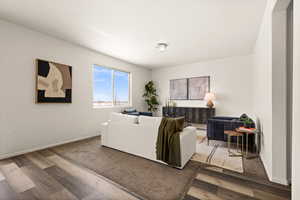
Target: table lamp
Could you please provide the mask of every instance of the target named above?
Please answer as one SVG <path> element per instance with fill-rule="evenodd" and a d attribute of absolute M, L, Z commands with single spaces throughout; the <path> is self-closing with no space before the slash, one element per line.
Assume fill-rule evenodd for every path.
<path fill-rule="evenodd" d="M 216 97 L 214 93 L 209 93 L 211 92 L 207 93 L 206 94 L 204 98 L 207 102 L 207 107 L 212 108 L 214 107 L 213 99 L 214 101 L 216 98 Z"/>

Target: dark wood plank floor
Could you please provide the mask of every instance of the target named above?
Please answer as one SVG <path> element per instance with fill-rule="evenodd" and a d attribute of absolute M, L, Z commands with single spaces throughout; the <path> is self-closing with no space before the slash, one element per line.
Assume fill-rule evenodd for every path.
<path fill-rule="evenodd" d="M 91 169 L 84 167 L 74 160 L 68 159 L 55 151 L 56 147 L 51 149 L 45 150 L 23 155 L 0 161 L 0 200 L 70 200 L 127 200 L 146 199 L 126 189 L 126 185 L 121 186 L 96 173 Z M 201 164 L 195 168 L 195 179 L 191 175 L 192 182 L 186 185 L 185 193 L 181 195 L 183 200 L 194 200 L 198 199 L 205 200 L 289 200 L 291 195 L 290 187 L 282 186 L 268 181 L 260 160 L 258 159 L 244 160 L 245 173 L 241 174 L 219 168 Z M 99 145 L 100 137 L 96 137 L 85 141 L 96 141 L 95 145 Z M 79 141 L 71 145 L 82 145 Z M 63 145 L 56 148 L 61 148 L 67 145 Z M 134 160 L 144 159 L 138 157 Z M 86 156 L 80 158 L 86 160 Z M 90 145 L 94 143 L 87 143 Z"/>
<path fill-rule="evenodd" d="M 132 200 L 140 199 L 140 198 L 124 190 L 117 185 L 111 182 L 87 169 L 61 157 L 53 152 L 46 150 L 18 156 L 10 159 L 0 160 L 0 200 L 32 200 L 36 199 L 45 200 L 97 200 L 117 200 L 121 199 Z"/>
<path fill-rule="evenodd" d="M 205 164 L 201 164 L 195 177 L 190 184 L 189 188 L 183 200 L 287 200 L 291 199 L 291 187 L 278 184 L 269 181 L 268 177 L 264 168 L 264 165 L 259 157 L 253 157 L 250 152 L 251 159 L 243 158 L 244 173 L 240 173 Z M 227 148 L 227 144 L 224 142 L 220 142 L 219 145 Z"/>
<path fill-rule="evenodd" d="M 183 200 L 287 200 L 291 199 L 291 191 L 289 186 L 284 186 L 266 181 L 263 179 L 253 179 L 252 177 L 248 177 L 249 174 L 244 175 L 235 173 L 215 167 L 213 167 L 206 165 L 202 165 L 199 169 L 197 174 L 195 178 L 192 182 Z"/>

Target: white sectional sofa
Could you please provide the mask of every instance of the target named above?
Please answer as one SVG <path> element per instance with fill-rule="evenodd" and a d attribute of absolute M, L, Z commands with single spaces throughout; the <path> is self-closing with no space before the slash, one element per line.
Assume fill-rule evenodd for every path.
<path fill-rule="evenodd" d="M 134 116 L 126 115 L 118 113 L 112 113 L 109 121 L 102 124 L 101 143 L 104 146 L 112 148 L 132 154 L 149 159 L 155 161 L 163 163 L 162 161 L 156 160 L 156 143 L 158 131 L 162 117 Z M 187 127 L 180 133 L 181 163 L 181 170 L 196 151 L 196 128 L 192 127 Z"/>

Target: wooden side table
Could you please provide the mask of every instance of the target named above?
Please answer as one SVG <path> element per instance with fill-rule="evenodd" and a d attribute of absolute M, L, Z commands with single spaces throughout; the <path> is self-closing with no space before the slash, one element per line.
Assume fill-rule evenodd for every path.
<path fill-rule="evenodd" d="M 255 156 L 251 156 L 250 158 L 249 154 L 249 140 L 248 142 L 249 135 L 254 135 L 255 139 L 256 142 L 257 138 L 257 135 L 258 137 L 259 131 L 256 129 L 252 128 L 250 129 L 242 127 L 240 127 L 235 130 L 238 132 L 244 134 L 246 134 L 246 149 L 245 158 L 249 159 L 251 158 L 258 157 L 258 147 L 256 147 L 256 154 Z"/>
<path fill-rule="evenodd" d="M 244 134 L 236 131 L 232 131 L 228 130 L 223 132 L 225 133 L 224 134 L 228 135 L 227 136 L 227 146 L 228 152 L 230 157 L 237 156 L 243 156 L 243 151 L 244 147 L 243 149 L 244 139 Z M 232 152 L 231 149 L 231 137 L 237 137 L 237 149 L 236 147 L 237 153 Z M 241 143 L 243 144 L 239 144 L 239 137 L 243 138 L 242 139 Z M 239 153 L 238 149 L 238 146 L 241 146 L 241 150 Z"/>

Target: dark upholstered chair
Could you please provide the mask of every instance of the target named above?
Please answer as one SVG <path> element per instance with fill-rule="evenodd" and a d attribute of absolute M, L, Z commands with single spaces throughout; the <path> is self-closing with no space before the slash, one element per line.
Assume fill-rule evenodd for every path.
<path fill-rule="evenodd" d="M 209 119 L 207 123 L 207 139 L 209 144 L 209 140 L 216 140 L 223 141 L 227 141 L 227 137 L 224 133 L 225 130 L 234 130 L 239 127 L 244 125 L 242 121 L 238 120 L 240 119 L 236 117 L 214 117 L 210 119 Z M 249 143 L 250 145 L 254 143 L 254 141 L 250 141 L 255 139 L 253 138 L 249 138 Z M 249 127 L 255 127 L 255 124 L 253 124 Z M 235 139 L 231 142 L 236 142 Z"/>

